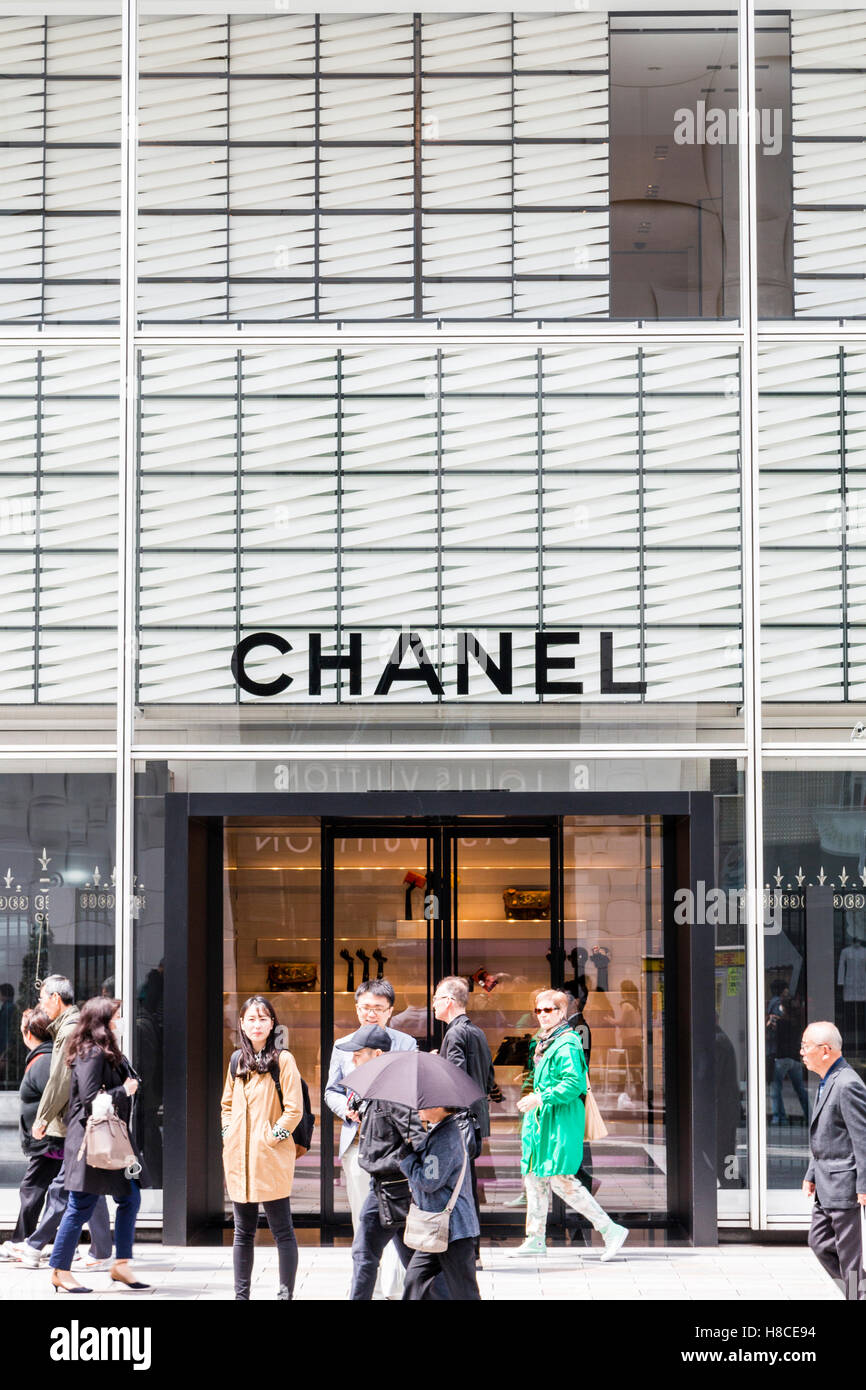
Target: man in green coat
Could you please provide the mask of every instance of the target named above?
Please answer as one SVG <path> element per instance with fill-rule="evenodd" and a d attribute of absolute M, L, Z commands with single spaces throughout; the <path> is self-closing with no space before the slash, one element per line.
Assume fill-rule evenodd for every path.
<path fill-rule="evenodd" d="M 576 1177 L 583 1157 L 587 1071 L 582 1045 L 567 1021 L 568 996 L 559 991 L 546 991 L 538 995 L 536 1005 L 540 1034 L 534 1053 L 533 1089 L 519 1100 L 518 1109 L 523 1113 L 521 1170 L 524 1176 L 527 1198 L 527 1238 L 516 1253 L 544 1254 L 549 1187 L 591 1223 L 604 1240 L 603 1262 L 611 1259 L 625 1242 L 629 1230 L 613 1221 Z"/>

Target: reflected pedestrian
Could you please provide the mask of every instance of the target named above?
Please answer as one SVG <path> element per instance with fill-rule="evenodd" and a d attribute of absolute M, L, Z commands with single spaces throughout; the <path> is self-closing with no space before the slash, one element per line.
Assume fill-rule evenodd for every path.
<path fill-rule="evenodd" d="M 41 1098 L 49 1077 L 53 1044 L 49 1030 L 51 1021 L 45 1012 L 37 1009 L 27 1009 L 22 1016 L 21 1033 L 26 1053 L 24 1070 L 19 1089 L 19 1134 L 22 1151 L 27 1159 L 27 1166 L 19 1188 L 20 1204 L 19 1214 L 11 1239 L 0 1248 L 0 1261 L 20 1258 L 19 1246 L 36 1228 L 48 1188 L 62 1167 L 63 1149 L 59 1141 L 49 1138 L 33 1139 L 32 1128 Z"/>

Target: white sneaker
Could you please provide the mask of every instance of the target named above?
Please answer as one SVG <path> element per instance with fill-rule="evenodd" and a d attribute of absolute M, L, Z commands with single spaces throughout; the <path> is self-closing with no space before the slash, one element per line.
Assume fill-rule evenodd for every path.
<path fill-rule="evenodd" d="M 6 1240 L 0 1247 L 0 1261 L 16 1261 L 20 1260 L 23 1248 L 23 1243 L 16 1243 L 10 1240 Z"/>
<path fill-rule="evenodd" d="M 612 1222 L 603 1236 L 604 1244 L 604 1250 L 601 1256 L 601 1262 L 607 1262 L 614 1258 L 625 1242 L 629 1234 L 628 1228 Z"/>
<path fill-rule="evenodd" d="M 547 1252 L 546 1241 L 543 1236 L 537 1236 L 535 1237 L 527 1237 L 520 1246 L 514 1249 L 509 1249 L 507 1253 L 512 1257 L 530 1255 L 540 1257 L 546 1256 Z"/>
<path fill-rule="evenodd" d="M 526 1205 L 526 1197 L 525 1190 L 521 1190 L 517 1195 L 505 1201 L 503 1205 L 507 1207 L 518 1207 Z"/>
<path fill-rule="evenodd" d="M 29 1242 L 24 1242 L 21 1248 L 20 1263 L 24 1268 L 37 1269 L 47 1260 L 47 1255 L 43 1253 L 42 1249 L 36 1250 Z"/>

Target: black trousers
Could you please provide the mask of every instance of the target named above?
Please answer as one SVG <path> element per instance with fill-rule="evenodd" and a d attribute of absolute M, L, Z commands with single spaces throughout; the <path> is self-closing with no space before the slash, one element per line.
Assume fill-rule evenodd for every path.
<path fill-rule="evenodd" d="M 19 1215 L 12 1237 L 12 1242 L 21 1242 L 31 1235 L 36 1228 L 48 1188 L 61 1169 L 63 1162 L 62 1158 L 49 1158 L 44 1154 L 36 1154 L 29 1157 L 26 1170 L 19 1189 L 20 1203 Z"/>
<path fill-rule="evenodd" d="M 298 1263 L 298 1248 L 293 1226 L 289 1197 L 261 1203 L 278 1250 L 280 1291 L 278 1297 L 289 1300 L 293 1294 Z M 233 1203 L 234 1219 L 233 1261 L 236 1300 L 249 1300 L 254 1256 L 254 1246 L 258 1215 L 259 1203 Z"/>
<path fill-rule="evenodd" d="M 353 1277 L 349 1299 L 356 1301 L 371 1301 L 381 1258 L 388 1244 L 393 1240 L 403 1266 L 407 1267 L 413 1252 L 402 1241 L 402 1229 L 383 1226 L 380 1221 L 378 1201 L 375 1191 L 371 1188 L 360 1211 L 352 1247 Z"/>
<path fill-rule="evenodd" d="M 471 1236 L 451 1242 L 444 1252 L 435 1254 L 415 1250 L 407 1269 L 403 1297 L 403 1301 L 415 1301 L 441 1298 L 440 1290 L 433 1287 L 441 1273 L 452 1301 L 481 1301 L 475 1271 L 475 1241 Z"/>
<path fill-rule="evenodd" d="M 842 1288 L 846 1299 L 866 1301 L 866 1274 L 863 1267 L 860 1206 L 836 1210 L 826 1210 L 815 1200 L 809 1234 L 809 1245 L 822 1266 Z"/>

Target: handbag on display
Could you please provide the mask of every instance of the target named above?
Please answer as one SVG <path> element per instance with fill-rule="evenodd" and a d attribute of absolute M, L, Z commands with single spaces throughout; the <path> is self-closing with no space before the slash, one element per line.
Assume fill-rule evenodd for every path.
<path fill-rule="evenodd" d="M 506 919 L 513 920 L 545 919 L 550 917 L 550 889 L 509 887 L 502 892 Z"/>
<path fill-rule="evenodd" d="M 402 1228 L 407 1220 L 411 1203 L 411 1194 L 407 1178 L 394 1180 L 376 1181 L 375 1188 L 381 1225 L 389 1229 Z"/>
<path fill-rule="evenodd" d="M 106 1091 L 103 1087 L 93 1104 L 95 1108 L 101 1096 L 105 1097 L 99 1108 L 99 1113 L 88 1116 L 83 1138 L 78 1153 L 78 1159 L 84 1156 L 87 1165 L 96 1169 L 116 1171 L 139 1165 L 131 1143 L 126 1123 L 118 1116 Z"/>
<path fill-rule="evenodd" d="M 464 1144 L 464 1158 L 459 1177 L 448 1203 L 442 1212 L 430 1212 L 421 1210 L 412 1202 L 409 1207 L 403 1238 L 404 1243 L 410 1248 L 428 1253 L 443 1253 L 449 1246 L 450 1216 L 460 1193 L 465 1175 L 468 1161 L 468 1152 Z"/>
<path fill-rule="evenodd" d="M 603 1119 L 587 1077 L 587 1090 L 585 1100 L 585 1139 L 589 1142 L 606 1138 L 609 1132 Z"/>
<path fill-rule="evenodd" d="M 315 963 L 271 962 L 268 966 L 267 973 L 268 989 L 272 991 L 311 991 L 315 989 L 317 978 L 317 967 Z"/>

